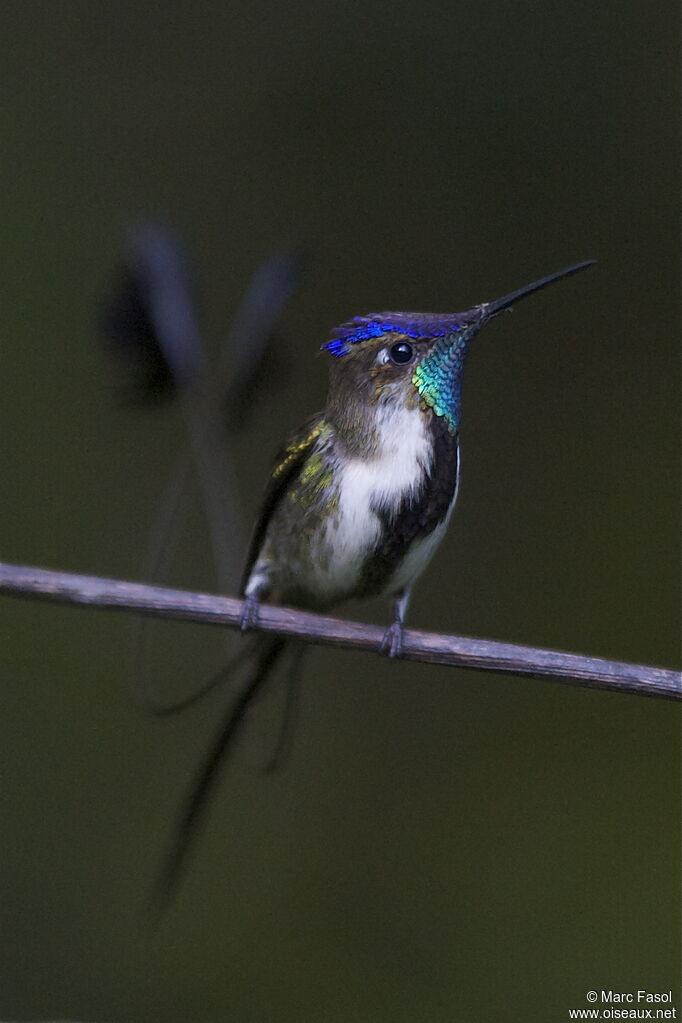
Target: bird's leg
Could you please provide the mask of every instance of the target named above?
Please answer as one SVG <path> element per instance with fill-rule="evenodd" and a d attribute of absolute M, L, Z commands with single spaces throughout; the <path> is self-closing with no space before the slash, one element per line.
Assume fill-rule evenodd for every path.
<path fill-rule="evenodd" d="M 411 588 L 405 588 L 395 595 L 393 607 L 394 611 L 393 621 L 386 631 L 382 640 L 380 652 L 391 658 L 399 657 L 402 649 L 404 620 L 411 594 Z"/>

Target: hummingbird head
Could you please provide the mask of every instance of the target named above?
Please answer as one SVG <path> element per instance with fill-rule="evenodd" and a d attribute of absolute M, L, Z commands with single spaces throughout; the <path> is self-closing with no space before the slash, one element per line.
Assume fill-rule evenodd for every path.
<path fill-rule="evenodd" d="M 552 274 L 491 302 L 481 304 L 465 312 L 452 314 L 430 314 L 399 312 L 378 313 L 356 318 L 335 329 L 322 348 L 333 356 L 330 377 L 330 410 L 335 419 L 350 426 L 361 418 L 359 410 L 389 404 L 413 406 L 418 404 L 444 419 L 452 433 L 459 428 L 461 413 L 461 380 L 467 353 L 471 342 L 484 324 L 525 297 L 557 281 L 589 267 L 594 261 L 586 261 Z"/>

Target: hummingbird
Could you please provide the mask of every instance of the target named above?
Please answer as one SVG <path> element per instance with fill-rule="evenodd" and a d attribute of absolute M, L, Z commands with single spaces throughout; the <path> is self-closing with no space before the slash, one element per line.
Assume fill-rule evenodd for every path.
<path fill-rule="evenodd" d="M 329 356 L 330 380 L 326 407 L 292 435 L 275 460 L 249 547 L 241 587 L 243 602 L 242 629 L 255 627 L 261 600 L 323 613 L 351 598 L 387 597 L 393 602 L 393 614 L 381 647 L 391 659 L 400 656 L 405 618 L 413 587 L 443 539 L 458 495 L 460 474 L 459 436 L 462 407 L 462 375 L 471 342 L 489 321 L 531 294 L 594 265 L 586 260 L 542 278 L 493 301 L 453 314 L 385 312 L 356 317 L 336 328 L 321 348 Z M 286 646 L 284 638 L 259 636 L 246 684 L 227 713 L 184 808 L 178 833 L 161 877 L 161 893 L 167 895 L 173 888 L 199 819 L 217 779 L 218 770 L 248 710 Z"/>

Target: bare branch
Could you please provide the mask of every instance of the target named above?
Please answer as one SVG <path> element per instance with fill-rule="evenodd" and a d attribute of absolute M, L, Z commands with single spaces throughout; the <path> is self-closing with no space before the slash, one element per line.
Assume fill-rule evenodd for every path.
<path fill-rule="evenodd" d="M 489 641 L 406 630 L 401 657 L 406 660 L 456 666 L 508 674 L 551 679 L 563 683 L 677 700 L 682 699 L 682 675 L 675 671 Z M 239 627 L 243 601 L 233 598 L 170 589 L 143 584 L 0 563 L 0 593 L 103 608 L 116 609 L 162 618 L 177 619 L 230 627 Z M 260 608 L 257 629 L 300 639 L 311 643 L 379 652 L 384 631 L 381 627 L 333 618 L 287 608 L 264 605 Z"/>

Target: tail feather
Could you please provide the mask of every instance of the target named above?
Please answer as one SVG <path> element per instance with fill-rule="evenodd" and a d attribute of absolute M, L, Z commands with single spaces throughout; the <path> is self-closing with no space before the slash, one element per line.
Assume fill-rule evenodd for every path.
<path fill-rule="evenodd" d="M 281 770 L 287 762 L 292 745 L 298 710 L 302 663 L 307 647 L 304 643 L 288 642 L 293 649 L 284 682 L 285 696 L 279 731 L 273 748 L 265 764 L 264 770 L 265 774 L 273 774 Z"/>
<path fill-rule="evenodd" d="M 249 677 L 234 703 L 230 706 L 196 778 L 181 813 L 174 838 L 161 869 L 154 894 L 153 905 L 158 915 L 168 905 L 176 890 L 190 851 L 200 829 L 210 797 L 219 779 L 221 769 L 245 719 L 249 707 L 264 685 L 286 645 L 286 639 L 276 637 L 265 642 L 257 653 L 257 660 Z"/>
<path fill-rule="evenodd" d="M 244 646 L 217 672 L 192 692 L 174 702 L 163 703 L 152 699 L 140 687 L 135 694 L 135 700 L 138 706 L 143 712 L 160 718 L 172 716 L 181 713 L 200 702 L 228 679 L 243 662 L 254 659 L 259 644 L 254 643 L 249 646 Z"/>

